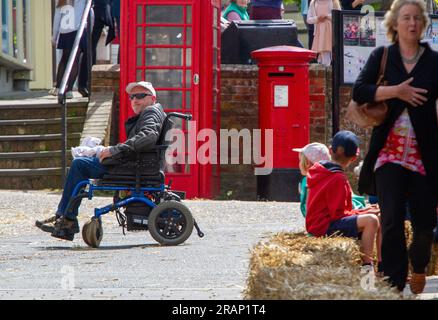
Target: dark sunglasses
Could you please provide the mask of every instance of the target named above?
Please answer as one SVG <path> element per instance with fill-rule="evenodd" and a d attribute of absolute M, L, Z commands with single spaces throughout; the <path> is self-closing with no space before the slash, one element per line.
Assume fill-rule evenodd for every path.
<path fill-rule="evenodd" d="M 129 96 L 131 100 L 134 100 L 134 98 L 139 99 L 143 99 L 148 96 L 153 96 L 152 94 L 142 93 L 138 93 L 134 94 L 130 94 Z"/>

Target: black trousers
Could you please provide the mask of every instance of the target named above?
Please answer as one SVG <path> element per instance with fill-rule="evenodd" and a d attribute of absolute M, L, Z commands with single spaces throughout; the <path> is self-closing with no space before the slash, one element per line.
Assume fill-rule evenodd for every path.
<path fill-rule="evenodd" d="M 408 257 L 415 273 L 424 273 L 430 260 L 433 237 L 433 230 L 437 222 L 435 196 L 432 188 L 427 182 L 426 177 L 405 168 L 397 164 L 388 163 L 376 170 L 376 183 L 382 222 L 382 258 L 384 274 L 389 277 L 389 282 L 400 290 L 405 287 L 408 270 Z M 408 251 L 406 245 L 404 226 L 407 204 L 409 209 L 413 231 L 413 241 Z"/>
<path fill-rule="evenodd" d="M 84 52 L 80 49 L 78 49 L 78 52 L 74 62 L 72 68 L 67 84 L 66 91 L 72 91 L 75 81 L 78 76 L 78 88 L 86 88 L 88 80 L 88 73 L 86 63 L 86 52 Z M 63 49 L 62 57 L 58 65 L 56 87 L 59 88 L 61 84 L 64 73 L 72 50 L 70 49 Z"/>

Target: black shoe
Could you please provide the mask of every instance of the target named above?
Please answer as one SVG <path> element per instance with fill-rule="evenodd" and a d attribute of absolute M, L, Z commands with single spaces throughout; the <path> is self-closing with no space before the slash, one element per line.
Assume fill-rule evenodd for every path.
<path fill-rule="evenodd" d="M 55 224 L 54 229 L 51 235 L 54 237 L 59 238 L 65 240 L 71 241 L 74 239 L 74 235 L 75 233 L 79 233 L 79 227 L 78 220 L 76 219 L 71 220 L 64 216 L 63 216 L 58 219 L 57 219 Z"/>
<path fill-rule="evenodd" d="M 88 88 L 78 88 L 78 92 L 83 96 L 81 97 L 89 97 L 89 93 L 87 89 Z"/>
<path fill-rule="evenodd" d="M 35 226 L 42 230 L 42 231 L 52 233 L 54 230 L 55 224 L 57 219 L 61 217 L 60 216 L 56 215 L 41 221 L 38 220 L 35 222 Z"/>

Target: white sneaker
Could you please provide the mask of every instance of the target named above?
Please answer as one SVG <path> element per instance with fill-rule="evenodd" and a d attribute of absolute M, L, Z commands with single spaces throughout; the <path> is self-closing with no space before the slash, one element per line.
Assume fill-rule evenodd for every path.
<path fill-rule="evenodd" d="M 73 99 L 73 92 L 71 91 L 67 91 L 69 92 L 66 92 L 65 97 L 66 95 L 66 99 Z"/>
<path fill-rule="evenodd" d="M 374 292 L 378 289 L 375 286 L 376 278 L 373 265 L 363 265 L 360 270 L 361 278 L 360 283 L 363 290 Z"/>

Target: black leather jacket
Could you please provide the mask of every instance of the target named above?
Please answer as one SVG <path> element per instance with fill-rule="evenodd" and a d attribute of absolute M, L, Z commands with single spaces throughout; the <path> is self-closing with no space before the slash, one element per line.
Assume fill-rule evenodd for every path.
<path fill-rule="evenodd" d="M 124 154 L 128 154 L 130 151 L 137 152 L 142 152 L 147 151 L 154 147 L 160 135 L 163 123 L 166 117 L 166 115 L 162 107 L 159 103 L 153 105 L 148 107 L 140 114 L 130 118 L 125 123 L 125 127 L 128 139 L 124 142 L 120 143 L 115 146 L 110 147 L 111 157 L 122 158 Z"/>

